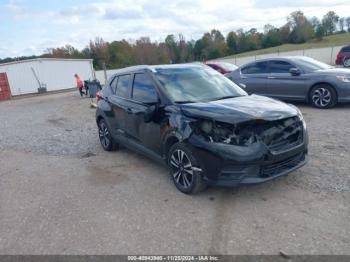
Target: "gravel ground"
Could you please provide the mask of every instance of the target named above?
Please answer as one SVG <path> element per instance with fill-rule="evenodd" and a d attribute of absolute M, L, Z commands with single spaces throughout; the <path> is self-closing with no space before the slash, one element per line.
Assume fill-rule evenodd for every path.
<path fill-rule="evenodd" d="M 343 105 L 330 110 L 318 110 L 302 104 L 298 104 L 304 114 L 310 134 L 310 163 L 288 176 L 258 186 L 229 189 L 211 188 L 193 197 L 182 194 L 175 189 L 164 167 L 144 157 L 125 149 L 111 153 L 104 152 L 99 145 L 93 109 L 89 107 L 89 100 L 80 98 L 76 92 L 69 92 L 0 102 L 0 254 L 125 254 L 129 253 L 158 254 L 219 254 L 277 254 L 281 251 L 286 254 L 350 254 L 350 153 L 350 138 L 349 105 Z"/>

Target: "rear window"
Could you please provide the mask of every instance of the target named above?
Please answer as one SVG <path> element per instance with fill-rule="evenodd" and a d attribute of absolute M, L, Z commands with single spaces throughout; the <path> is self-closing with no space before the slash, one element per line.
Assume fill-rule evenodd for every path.
<path fill-rule="evenodd" d="M 241 69 L 241 72 L 244 74 L 258 74 L 267 73 L 267 62 L 263 61 L 265 62 L 257 62 L 249 65 Z"/>
<path fill-rule="evenodd" d="M 115 94 L 120 97 L 127 98 L 131 97 L 130 96 L 130 83 L 131 75 L 122 75 L 118 77 L 117 86 L 116 85 L 116 90 Z"/>
<path fill-rule="evenodd" d="M 341 52 L 350 52 L 350 46 L 345 46 L 347 47 L 343 47 L 341 50 Z"/>

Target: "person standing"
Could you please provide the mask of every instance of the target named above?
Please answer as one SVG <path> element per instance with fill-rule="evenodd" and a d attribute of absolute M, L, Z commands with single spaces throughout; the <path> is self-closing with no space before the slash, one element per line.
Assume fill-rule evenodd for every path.
<path fill-rule="evenodd" d="M 76 80 L 76 84 L 78 89 L 79 89 L 80 96 L 83 97 L 84 91 L 83 93 L 84 84 L 82 80 L 80 78 L 78 74 L 75 74 L 74 76 Z"/>

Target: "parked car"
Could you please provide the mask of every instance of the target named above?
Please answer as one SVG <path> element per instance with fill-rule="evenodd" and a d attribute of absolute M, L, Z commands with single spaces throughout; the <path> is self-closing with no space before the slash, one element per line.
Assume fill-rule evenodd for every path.
<path fill-rule="evenodd" d="M 210 66 L 210 67 L 219 72 L 222 74 L 226 74 L 230 73 L 238 68 L 236 65 L 230 63 L 224 62 L 207 62 L 206 65 Z"/>
<path fill-rule="evenodd" d="M 318 108 L 329 108 L 334 106 L 339 102 L 350 102 L 350 70 L 336 68 L 311 58 L 299 56 L 294 57 L 274 58 L 260 60 L 244 65 L 232 73 L 225 75 L 230 79 L 244 89 L 250 94 L 254 93 L 271 97 L 283 100 L 298 101 L 306 101 Z"/>
<path fill-rule="evenodd" d="M 308 137 L 305 123 L 301 112 L 294 106 L 266 97 L 255 95 L 250 96 L 240 88 L 218 72 L 204 65 L 186 64 L 182 65 L 138 66 L 119 70 L 108 82 L 98 95 L 96 118 L 102 147 L 107 151 L 115 150 L 120 144 L 144 154 L 167 165 L 176 187 L 183 193 L 194 193 L 204 189 L 207 185 L 230 186 L 261 183 L 289 173 L 305 164 L 307 160 Z"/>
<path fill-rule="evenodd" d="M 339 65 L 343 65 L 345 67 L 350 67 L 350 45 L 342 48 L 341 49 L 338 53 L 336 59 L 336 64 Z"/>

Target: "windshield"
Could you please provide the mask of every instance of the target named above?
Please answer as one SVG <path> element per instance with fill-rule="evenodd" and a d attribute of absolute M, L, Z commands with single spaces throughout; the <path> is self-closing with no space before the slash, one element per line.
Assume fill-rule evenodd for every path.
<path fill-rule="evenodd" d="M 294 58 L 294 61 L 303 69 L 307 71 L 315 71 L 320 70 L 333 68 L 333 67 L 327 64 L 316 60 L 311 58 L 305 57 L 300 58 L 298 57 L 299 58 Z"/>
<path fill-rule="evenodd" d="M 169 68 L 165 69 L 161 68 L 157 69 L 155 74 L 157 78 L 163 86 L 165 90 L 174 102 L 183 103 L 209 101 L 247 95 L 243 90 L 228 79 L 216 71 L 210 68 L 198 67 L 189 67 L 185 68 Z"/>
<path fill-rule="evenodd" d="M 238 67 L 232 64 L 223 62 L 224 63 L 218 63 L 216 64 L 222 67 L 222 68 L 228 71 L 233 71 L 237 69 Z"/>

